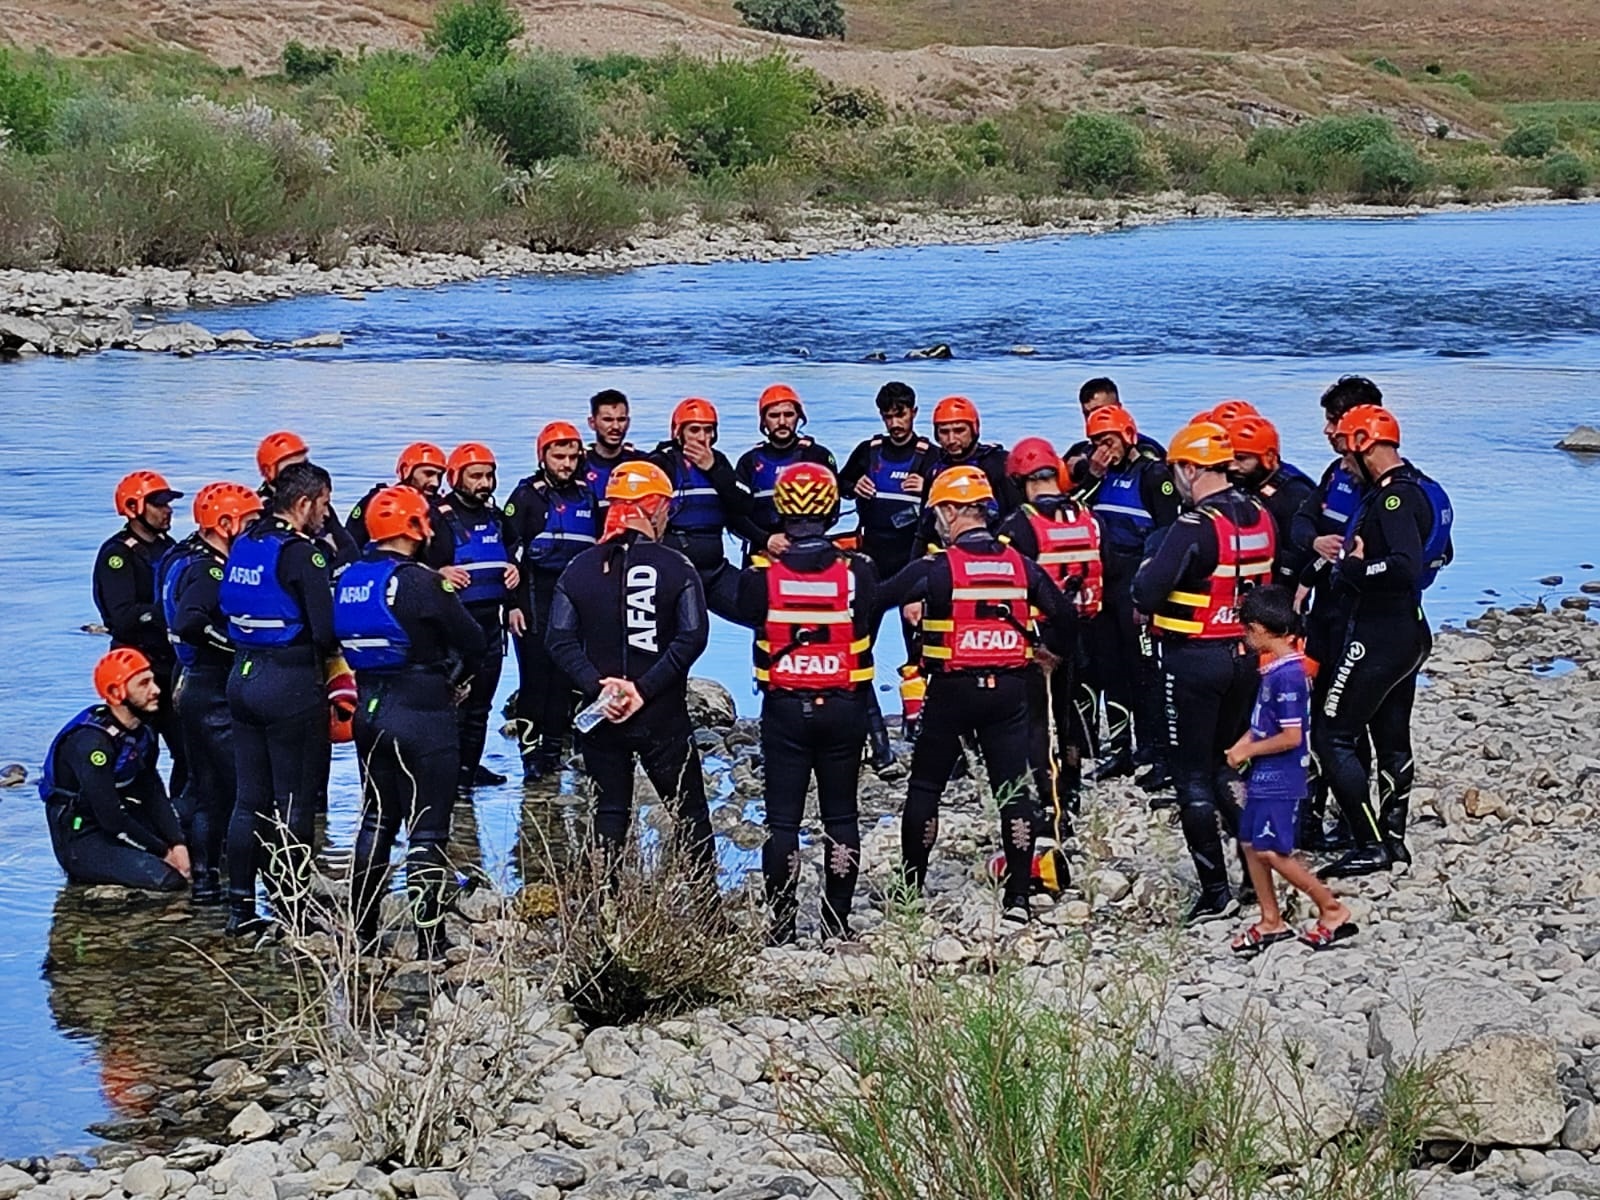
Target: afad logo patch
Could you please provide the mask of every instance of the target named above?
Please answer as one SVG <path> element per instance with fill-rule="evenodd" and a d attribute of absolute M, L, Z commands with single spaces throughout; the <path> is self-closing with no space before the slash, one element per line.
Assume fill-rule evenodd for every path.
<path fill-rule="evenodd" d="M 119 555 L 114 554 L 108 558 L 107 563 L 108 567 L 114 570 L 121 569 L 124 565 L 124 559 Z"/>
<path fill-rule="evenodd" d="M 314 551 L 312 555 L 312 561 L 315 566 L 320 569 L 326 568 L 328 564 L 325 556 L 320 551 Z"/>
<path fill-rule="evenodd" d="M 1385 499 L 1385 508 L 1390 512 L 1398 510 L 1401 506 L 1402 501 L 1400 496 L 1392 494 Z"/>
<path fill-rule="evenodd" d="M 1161 491 L 1163 495 L 1169 496 L 1174 493 L 1174 484 L 1169 480 L 1163 482 L 1161 486 Z"/>
<path fill-rule="evenodd" d="M 90 763 L 96 767 L 104 767 L 109 763 L 109 758 L 105 751 L 97 749 L 92 751 L 89 757 Z"/>

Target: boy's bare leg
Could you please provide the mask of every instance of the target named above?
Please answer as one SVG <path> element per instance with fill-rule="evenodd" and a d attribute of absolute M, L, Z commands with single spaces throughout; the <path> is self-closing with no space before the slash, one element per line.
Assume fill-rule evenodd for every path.
<path fill-rule="evenodd" d="M 1275 932 L 1285 927 L 1281 911 L 1278 905 L 1270 862 L 1272 855 L 1258 852 L 1246 844 L 1243 848 L 1245 860 L 1260 908 L 1261 917 L 1257 927 L 1263 932 Z"/>
<path fill-rule="evenodd" d="M 1329 888 L 1307 867 L 1297 857 L 1262 851 L 1259 856 L 1264 863 L 1294 887 L 1308 896 L 1317 907 L 1319 923 L 1330 929 L 1336 929 L 1351 918 L 1351 911 L 1336 898 Z M 1263 918 L 1265 922 L 1266 908 L 1263 904 Z"/>

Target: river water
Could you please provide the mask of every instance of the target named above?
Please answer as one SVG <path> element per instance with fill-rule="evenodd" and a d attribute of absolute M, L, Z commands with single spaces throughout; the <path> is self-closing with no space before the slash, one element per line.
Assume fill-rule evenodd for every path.
<path fill-rule="evenodd" d="M 9 364 L 0 369 L 0 421 L 8 453 L 0 481 L 8 583 L 0 592 L 9 677 L 0 762 L 21 761 L 35 774 L 54 729 L 89 699 L 88 670 L 105 643 L 78 628 L 95 619 L 88 579 L 96 547 L 115 527 L 109 492 L 124 471 L 153 466 L 190 494 L 217 477 L 253 482 L 253 445 L 270 428 L 296 428 L 335 477 L 341 509 L 388 473 L 398 447 L 413 440 L 489 442 L 502 458 L 502 498 L 531 466 L 533 433 L 548 419 L 582 417 L 587 395 L 607 385 L 633 396 L 636 442 L 652 445 L 676 400 L 697 393 L 722 406 L 722 446 L 733 456 L 755 441 L 755 396 L 768 382 L 787 380 L 806 398 L 812 434 L 842 457 L 878 427 L 870 397 L 887 378 L 906 379 L 926 401 L 961 392 L 981 405 L 986 439 L 1080 436 L 1075 389 L 1090 374 L 1112 374 L 1141 426 L 1164 440 L 1194 411 L 1227 396 L 1247 396 L 1282 429 L 1287 457 L 1315 476 L 1328 458 L 1316 396 L 1340 372 L 1362 372 L 1378 380 L 1404 425 L 1406 452 L 1448 486 L 1457 506 L 1457 560 L 1428 596 L 1435 620 L 1462 619 L 1484 603 L 1535 599 L 1547 574 L 1587 579 L 1600 558 L 1600 463 L 1551 449 L 1576 423 L 1600 424 L 1600 204 L 1377 220 L 1230 220 L 995 246 L 868 252 L 780 264 L 662 267 L 604 276 L 486 281 L 428 291 L 375 293 L 359 304 L 331 296 L 189 315 L 215 332 L 240 325 L 269 340 L 342 329 L 343 350 L 217 354 L 190 360 L 125 353 Z M 0 794 L 0 1157 L 91 1147 L 90 1124 L 146 1114 L 155 1088 L 219 1055 L 238 1004 L 201 951 L 258 978 L 261 967 L 221 944 L 219 916 L 188 914 L 186 905 L 97 908 L 62 887 L 31 785 Z M 509 785 L 480 794 L 475 821 L 457 838 L 493 872 L 506 872 L 519 838 L 560 837 L 574 825 L 571 805 Z M 699 672 L 720 678 L 751 708 L 746 639 L 720 624 Z M 347 754 L 335 764 L 330 841 L 347 848 L 354 822 L 355 772 Z M 907 349 L 947 341 L 953 360 L 899 362 Z M 489 762 L 508 772 L 516 761 L 510 744 L 492 738 Z"/>

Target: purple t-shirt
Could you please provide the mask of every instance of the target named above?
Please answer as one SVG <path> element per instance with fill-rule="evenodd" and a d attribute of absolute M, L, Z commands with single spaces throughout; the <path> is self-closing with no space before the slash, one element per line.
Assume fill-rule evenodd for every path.
<path fill-rule="evenodd" d="M 1246 780 L 1247 798 L 1267 800 L 1304 800 L 1308 793 L 1306 731 L 1309 709 L 1309 688 L 1303 656 L 1293 652 L 1261 668 L 1259 689 L 1251 719 L 1251 733 L 1260 740 L 1290 729 L 1298 730 L 1300 737 L 1296 749 L 1253 759 Z"/>

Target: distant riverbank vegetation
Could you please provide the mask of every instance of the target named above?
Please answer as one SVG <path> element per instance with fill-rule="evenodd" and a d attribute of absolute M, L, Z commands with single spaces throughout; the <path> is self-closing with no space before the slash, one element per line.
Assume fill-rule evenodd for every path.
<path fill-rule="evenodd" d="M 1339 115 L 1207 141 L 1148 126 L 1140 114 L 1017 108 L 981 119 L 945 123 L 895 112 L 871 89 L 838 86 L 778 54 L 751 60 L 611 55 L 594 59 L 512 49 L 521 21 L 501 0 L 462 0 L 441 9 L 423 52 L 377 51 L 356 56 L 296 42 L 285 47 L 279 73 L 254 79 L 186 54 L 129 53 L 82 61 L 0 50 L 0 265 L 112 270 L 139 264 L 183 266 L 214 262 L 237 270 L 282 255 L 334 264 L 355 244 L 472 253 L 490 240 L 586 253 L 694 211 L 702 220 L 754 219 L 781 239 L 787 215 L 808 203 L 862 209 L 916 202 L 958 208 L 999 198 L 1032 224 L 1061 196 L 1111 197 L 1165 191 L 1220 194 L 1242 203 L 1480 201 L 1529 185 L 1572 197 L 1587 190 L 1600 163 L 1600 105 L 1514 105 L 1503 142 L 1405 136 L 1379 115 Z"/>

